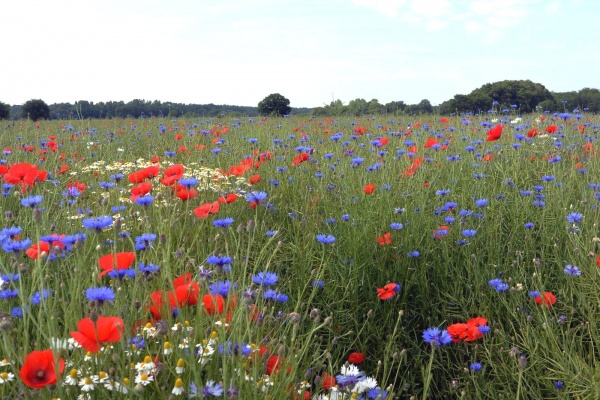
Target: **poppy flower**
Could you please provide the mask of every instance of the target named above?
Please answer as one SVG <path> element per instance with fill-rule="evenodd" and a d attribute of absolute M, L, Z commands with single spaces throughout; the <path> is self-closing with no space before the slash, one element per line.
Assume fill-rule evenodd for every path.
<path fill-rule="evenodd" d="M 270 376 L 274 373 L 275 373 L 279 372 L 282 365 L 285 360 L 284 358 L 278 355 L 272 355 L 267 359 L 266 366 L 266 374 Z"/>
<path fill-rule="evenodd" d="M 71 331 L 70 333 L 74 340 L 78 342 L 83 348 L 93 353 L 98 352 L 104 343 L 113 343 L 119 341 L 125 325 L 121 318 L 114 316 L 110 317 L 98 316 L 95 324 L 88 316 L 77 323 L 78 331 Z"/>
<path fill-rule="evenodd" d="M 32 388 L 39 389 L 43 388 L 48 385 L 55 385 L 57 382 L 57 374 L 62 375 L 65 365 L 63 357 L 59 359 L 59 371 L 56 370 L 56 361 L 52 350 L 37 350 L 29 353 L 25 358 L 25 362 L 20 370 L 20 376 L 24 384 Z"/>
<path fill-rule="evenodd" d="M 556 299 L 555 295 L 550 292 L 546 292 L 541 295 L 537 296 L 535 299 L 536 303 L 540 305 L 544 305 L 549 308 L 550 307 L 556 303 Z"/>
<path fill-rule="evenodd" d="M 309 154 L 305 153 L 302 153 L 297 156 L 294 159 L 292 163 L 293 166 L 296 166 L 308 160 L 309 158 Z"/>
<path fill-rule="evenodd" d="M 256 174 L 250 177 L 249 182 L 252 186 L 253 185 L 261 181 L 261 179 L 260 175 Z"/>
<path fill-rule="evenodd" d="M 501 125 L 497 125 L 489 130 L 487 133 L 488 137 L 487 136 L 487 141 L 494 141 L 500 139 L 500 138 L 502 134 L 502 130 L 504 126 L 500 124 Z"/>
<path fill-rule="evenodd" d="M 551 126 L 546 127 L 546 133 L 552 134 L 557 132 L 558 128 L 558 127 L 554 125 L 549 125 Z"/>
<path fill-rule="evenodd" d="M 10 167 L 3 176 L 6 183 L 17 185 L 21 185 L 23 191 L 24 191 L 32 187 L 38 182 L 44 181 L 47 177 L 48 172 L 38 170 L 37 166 L 29 163 L 18 163 L 10 166 Z"/>
<path fill-rule="evenodd" d="M 100 273 L 98 278 L 101 279 L 102 277 L 115 269 L 120 270 L 128 269 L 131 265 L 135 259 L 135 253 L 131 252 L 120 252 L 115 254 L 108 254 L 100 257 L 98 261 L 100 269 L 104 271 Z"/>
<path fill-rule="evenodd" d="M 378 296 L 381 300 L 388 300 L 395 296 L 398 291 L 399 293 L 399 291 L 401 287 L 399 284 L 395 283 L 388 283 L 382 288 L 377 288 Z"/>
<path fill-rule="evenodd" d="M 251 165 L 247 164 L 240 164 L 242 165 L 237 165 L 230 167 L 228 171 L 225 172 L 226 175 L 242 176 L 245 172 L 249 171 L 252 167 Z"/>
<path fill-rule="evenodd" d="M 376 238 L 377 242 L 382 246 L 390 245 L 392 244 L 391 233 L 389 232 L 386 233 Z"/>
<path fill-rule="evenodd" d="M 598 256 L 596 262 L 597 262 L 597 266 L 600 267 L 600 256 Z"/>
<path fill-rule="evenodd" d="M 154 319 L 161 320 L 166 310 L 167 303 L 164 301 L 163 292 L 159 291 L 153 291 L 150 296 L 150 305 L 148 309 L 151 313 Z"/>
<path fill-rule="evenodd" d="M 321 385 L 323 389 L 328 390 L 336 386 L 337 383 L 335 377 L 326 372 L 324 372 L 321 378 Z"/>
<path fill-rule="evenodd" d="M 220 295 L 207 294 L 203 296 L 203 303 L 205 307 L 205 313 L 209 315 L 222 314 L 224 310 L 224 298 Z"/>
<path fill-rule="evenodd" d="M 151 179 L 158 176 L 160 171 L 160 166 L 156 165 L 153 165 L 137 171 L 130 174 L 128 178 L 131 183 L 140 183 L 148 179 Z"/>
<path fill-rule="evenodd" d="M 237 200 L 238 197 L 239 196 L 233 193 L 231 193 L 224 196 L 220 196 L 218 199 L 218 200 L 220 203 L 229 204 Z"/>
<path fill-rule="evenodd" d="M 527 137 L 530 138 L 537 136 L 539 133 L 540 132 L 536 129 L 534 128 L 530 130 L 529 130 L 527 134 Z"/>
<path fill-rule="evenodd" d="M 434 145 L 439 144 L 438 140 L 435 139 L 430 137 L 431 138 L 428 138 L 424 145 L 424 148 L 430 148 Z"/>
<path fill-rule="evenodd" d="M 219 202 L 216 201 L 212 203 L 206 203 L 198 207 L 193 210 L 194 214 L 200 219 L 202 219 L 207 218 L 210 214 L 214 214 L 218 212 L 219 210 Z"/>
<path fill-rule="evenodd" d="M 174 307 L 179 307 L 187 305 L 193 305 L 197 304 L 199 293 L 199 286 L 198 282 L 190 282 L 180 285 L 175 288 L 174 292 L 169 293 L 170 306 Z"/>
<path fill-rule="evenodd" d="M 348 358 L 348 362 L 349 362 L 356 365 L 361 364 L 365 359 L 363 353 L 357 352 L 351 352 Z"/>
<path fill-rule="evenodd" d="M 198 197 L 198 192 L 196 189 L 190 188 L 186 188 L 179 190 L 176 192 L 176 196 L 183 201 L 185 201 Z"/>
<path fill-rule="evenodd" d="M 375 184 L 368 184 L 363 187 L 363 192 L 366 194 L 372 194 L 375 190 L 376 187 Z"/>

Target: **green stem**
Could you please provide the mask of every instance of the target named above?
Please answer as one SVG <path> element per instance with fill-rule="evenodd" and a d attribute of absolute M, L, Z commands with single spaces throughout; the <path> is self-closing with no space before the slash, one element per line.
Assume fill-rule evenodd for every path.
<path fill-rule="evenodd" d="M 431 380 L 431 371 L 434 358 L 435 348 L 436 350 L 436 346 L 432 341 L 432 349 L 429 362 L 428 364 L 427 371 L 425 376 L 423 394 L 422 398 L 426 400 Z"/>

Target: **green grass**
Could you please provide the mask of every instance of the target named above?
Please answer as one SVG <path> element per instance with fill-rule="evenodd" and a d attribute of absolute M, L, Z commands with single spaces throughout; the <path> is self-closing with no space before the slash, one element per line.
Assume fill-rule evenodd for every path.
<path fill-rule="evenodd" d="M 38 241 L 47 234 L 86 235 L 69 249 L 53 248 L 50 254 L 33 260 L 21 252 L 0 252 L 0 272 L 20 275 L 18 280 L 5 284 L 18 295 L 0 299 L 2 346 L 0 357 L 10 362 L 0 370 L 16 377 L 0 385 L 0 397 L 74 398 L 83 393 L 80 385 L 68 385 L 64 379 L 75 368 L 78 380 L 105 372 L 109 380 L 128 387 L 128 394 L 112 394 L 98 382 L 89 398 L 165 398 L 180 377 L 187 397 L 192 381 L 200 393 L 208 381 L 220 382 L 224 389 L 234 387 L 240 399 L 293 398 L 308 390 L 313 398 L 351 398 L 351 387 L 339 386 L 335 393 L 322 387 L 324 374 L 339 375 L 351 352 L 364 353 L 365 361 L 357 366 L 393 398 L 468 398 L 594 398 L 600 394 L 597 371 L 599 294 L 598 245 L 598 191 L 600 163 L 594 140 L 597 136 L 597 116 L 552 121 L 552 116 L 525 115 L 521 132 L 507 121 L 501 140 L 487 143 L 483 117 L 473 117 L 470 125 L 455 116 L 446 124 L 433 117 L 309 119 L 304 117 L 278 119 L 110 120 L 23 122 L 2 132 L 2 146 L 14 150 L 4 156 L 5 166 L 28 161 L 50 175 L 24 192 L 15 186 L 0 198 L 4 227 L 21 226 L 20 240 Z M 154 203 L 145 207 L 130 201 L 128 174 L 149 165 L 153 156 L 160 156 L 161 174 L 170 164 L 184 164 L 187 176 L 199 178 L 199 197 L 183 202 L 156 177 L 152 178 Z M 120 339 L 96 353 L 55 343 L 66 341 L 81 319 L 97 315 L 121 317 L 125 325 Z M 52 387 L 31 390 L 18 375 L 28 352 L 51 348 L 66 362 L 65 372 Z M 179 306 L 175 317 L 166 306 L 160 322 L 150 317 L 150 293 L 173 291 L 172 279 L 188 272 L 199 285 L 198 304 Z M 490 331 L 477 340 L 434 347 L 424 342 L 422 332 L 429 327 L 444 328 L 479 316 L 487 319 Z M 161 272 L 122 279 L 98 278 L 100 256 L 118 252 L 135 252 L 135 263 L 159 265 Z M 207 315 L 202 299 L 213 283 L 229 279 L 233 288 L 221 315 Z M 262 271 L 277 273 L 276 292 L 287 295 L 286 303 L 262 298 L 266 289 L 252 283 L 252 276 Z M 192 210 L 233 191 L 240 197 L 205 219 L 198 219 Z M 256 161 L 267 151 L 271 155 L 241 177 L 210 178 L 249 157 Z M 137 385 L 135 365 L 147 357 L 159 364 L 147 386 Z M 99 305 L 86 300 L 86 288 L 111 286 L 116 300 Z M 203 275 L 210 255 L 232 257 L 231 271 Z M 84 228 L 82 219 L 112 214 L 116 222 L 100 232 Z M 513 136 L 536 127 L 542 134 L 548 125 L 558 125 L 558 135 L 521 140 Z M 552 307 L 539 306 L 528 292 L 552 292 L 558 300 Z M 393 281 L 402 287 L 391 300 L 379 300 L 376 290 Z M 88 184 L 72 205 L 63 194 L 75 180 Z M 135 250 L 137 235 L 153 232 L 158 238 L 145 250 Z M 257 190 L 269 195 L 263 203 L 251 209 L 245 195 Z M 300 146 L 313 153 L 308 161 L 292 166 Z M 21 206 L 22 198 L 41 194 L 44 200 L 36 207 Z M 120 171 L 125 178 L 104 190 L 98 185 Z M 280 370 L 267 375 L 268 358 L 279 355 Z M 500 277 L 509 289 L 499 293 L 487 282 Z M 53 294 L 33 305 L 31 295 L 48 288 Z M 39 152 L 51 136 L 56 136 L 57 151 Z M 429 137 L 436 137 L 446 149 L 423 148 Z M 232 226 L 217 229 L 211 221 L 233 217 Z M 316 234 L 334 235 L 335 244 L 319 244 Z M 584 215 L 575 228 L 566 218 L 572 211 Z M 392 243 L 382 247 L 375 238 L 390 231 Z M 567 264 L 579 266 L 581 277 L 563 272 Z M 204 358 L 194 354 L 197 345 L 215 352 Z M 417 158 L 423 161 L 412 176 L 404 173 Z M 447 236 L 435 239 L 435 233 L 443 225 L 450 227 Z M 370 142 L 379 136 L 390 141 L 379 149 Z M 417 153 L 408 156 L 406 139 L 413 142 Z M 142 347 L 127 342 L 138 335 L 145 340 Z M 372 195 L 362 192 L 366 184 L 377 185 Z M 262 180 L 250 187 L 248 179 L 258 173 Z M 21 317 L 10 316 L 16 306 L 24 308 Z M 469 371 L 472 362 L 482 363 L 480 372 Z M 367 129 L 365 134 L 352 136 L 357 125 Z M 476 235 L 467 239 L 461 232 L 475 229 Z M 489 199 L 485 207 L 477 207 L 476 199 Z M 359 166 L 351 166 L 354 157 L 365 159 Z M 576 127 L 589 122 L 584 135 Z M 186 371 L 175 371 L 180 358 Z M 390 229 L 392 223 L 402 223 L 402 229 Z M 456 203 L 452 209 L 442 209 L 449 202 Z M 163 353 L 167 341 L 173 352 Z"/>

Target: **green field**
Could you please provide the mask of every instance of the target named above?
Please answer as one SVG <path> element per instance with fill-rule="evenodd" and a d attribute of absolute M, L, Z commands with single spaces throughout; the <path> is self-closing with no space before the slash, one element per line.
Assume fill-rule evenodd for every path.
<path fill-rule="evenodd" d="M 100 120 L 19 122 L 2 127 L 2 195 L 0 322 L 1 337 L 0 398 L 156 398 L 327 399 L 426 398 L 505 399 L 600 398 L 600 370 L 598 364 L 600 269 L 600 173 L 597 115 L 575 112 L 558 114 L 502 115 L 441 118 L 434 116 L 323 117 Z"/>

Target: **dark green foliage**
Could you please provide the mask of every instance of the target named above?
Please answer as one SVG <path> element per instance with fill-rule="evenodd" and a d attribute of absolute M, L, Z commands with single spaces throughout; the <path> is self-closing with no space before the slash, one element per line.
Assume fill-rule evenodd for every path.
<path fill-rule="evenodd" d="M 552 93 L 542 85 L 528 80 L 506 80 L 498 82 L 486 84 L 479 88 L 474 90 L 468 95 L 455 95 L 454 98 L 442 103 L 441 108 L 441 113 L 464 112 L 486 112 L 492 109 L 494 102 L 497 102 L 496 110 L 509 109 L 515 104 L 520 113 L 531 112 L 536 111 L 538 104 L 544 101 L 554 100 Z"/>
<path fill-rule="evenodd" d="M 10 115 L 10 105 L 2 102 L 0 102 L 0 120 L 5 119 L 9 119 Z"/>
<path fill-rule="evenodd" d="M 36 121 L 42 119 L 50 119 L 50 109 L 48 105 L 42 100 L 38 99 L 32 99 L 23 104 L 22 111 L 22 118 L 26 118 Z"/>
<path fill-rule="evenodd" d="M 285 115 L 289 115 L 291 111 L 290 102 L 287 98 L 278 93 L 274 93 L 266 97 L 260 102 L 258 104 L 258 113 L 261 115 L 271 115 L 273 114 L 282 116 Z"/>

